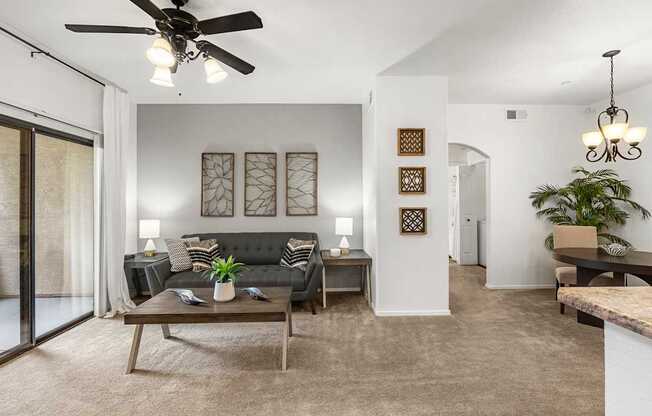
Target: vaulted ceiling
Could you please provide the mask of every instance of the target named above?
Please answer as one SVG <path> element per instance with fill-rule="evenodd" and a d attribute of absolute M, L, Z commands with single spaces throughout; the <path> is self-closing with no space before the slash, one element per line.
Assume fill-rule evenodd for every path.
<path fill-rule="evenodd" d="M 467 0 L 454 2 L 443 0 L 192 0 L 185 9 L 201 19 L 248 10 L 254 10 L 264 21 L 264 29 L 207 36 L 208 40 L 254 64 L 257 70 L 247 77 L 228 69 L 230 75 L 224 82 L 210 85 L 204 82 L 203 67 L 199 62 L 182 66 L 174 78 L 175 88 L 167 89 L 148 83 L 153 69 L 143 54 L 154 39 L 144 35 L 123 35 L 75 34 L 64 29 L 64 23 L 104 24 L 154 27 L 151 18 L 127 0 L 74 0 L 58 1 L 22 0 L 0 5 L 0 21 L 33 39 L 67 60 L 115 83 L 127 90 L 137 102 L 179 103 L 262 102 L 359 103 L 365 101 L 375 75 L 444 75 L 450 77 L 450 101 L 460 103 L 587 104 L 605 97 L 608 92 L 608 65 L 600 54 L 609 49 L 624 49 L 616 61 L 616 88 L 623 91 L 652 81 L 652 31 L 647 23 L 652 13 L 652 0 Z M 160 7 L 171 7 L 169 0 L 152 0 Z"/>

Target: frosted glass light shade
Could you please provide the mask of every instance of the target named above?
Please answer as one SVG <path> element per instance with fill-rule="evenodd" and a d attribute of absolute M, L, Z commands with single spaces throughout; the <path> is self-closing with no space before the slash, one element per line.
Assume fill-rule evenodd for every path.
<path fill-rule="evenodd" d="M 602 127 L 602 131 L 606 139 L 613 143 L 614 142 L 616 143 L 625 136 L 628 128 L 628 123 L 620 123 L 613 123 Z"/>
<path fill-rule="evenodd" d="M 151 219 L 147 220 L 139 220 L 139 238 L 147 239 L 156 238 L 160 238 L 160 220 Z"/>
<path fill-rule="evenodd" d="M 634 127 L 628 129 L 624 137 L 624 141 L 628 144 L 633 145 L 637 145 L 645 139 L 647 131 L 647 127 Z"/>
<path fill-rule="evenodd" d="M 337 217 L 336 220 L 335 234 L 338 235 L 348 236 L 352 235 L 353 227 L 353 219 L 348 217 Z"/>
<path fill-rule="evenodd" d="M 206 75 L 206 82 L 211 84 L 219 82 L 225 79 L 228 75 L 228 73 L 224 71 L 224 69 L 219 65 L 218 61 L 212 58 L 207 58 L 204 63 L 204 67 Z"/>
<path fill-rule="evenodd" d="M 158 67 L 166 67 L 168 68 L 174 66 L 176 59 L 172 51 L 172 47 L 166 39 L 160 37 L 155 40 L 153 44 L 146 52 L 146 56 L 149 61 L 154 65 Z"/>
<path fill-rule="evenodd" d="M 582 140 L 585 146 L 590 149 L 594 149 L 601 145 L 603 138 L 602 134 L 598 131 L 593 131 L 582 134 Z"/>
<path fill-rule="evenodd" d="M 166 67 L 156 67 L 153 76 L 149 81 L 157 85 L 167 87 L 175 87 L 172 81 L 170 69 Z"/>

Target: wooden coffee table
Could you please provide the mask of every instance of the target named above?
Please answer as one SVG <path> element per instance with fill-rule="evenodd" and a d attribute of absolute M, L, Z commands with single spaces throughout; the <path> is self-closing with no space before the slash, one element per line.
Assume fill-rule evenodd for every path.
<path fill-rule="evenodd" d="M 212 289 L 204 288 L 191 288 L 196 296 L 207 301 L 207 305 L 192 306 L 182 303 L 173 291 L 164 291 L 143 303 L 124 315 L 124 325 L 136 325 L 126 372 L 128 374 L 134 370 L 136 363 L 144 324 L 152 324 L 161 325 L 164 338 L 170 338 L 169 324 L 183 324 L 251 322 L 278 322 L 283 323 L 281 368 L 284 372 L 287 367 L 287 360 L 288 338 L 292 336 L 291 302 L 290 301 L 292 289 L 288 287 L 271 287 L 261 289 L 270 298 L 270 302 L 260 301 L 251 299 L 246 293 L 239 293 L 233 301 L 225 303 L 214 302 L 212 296 Z"/>

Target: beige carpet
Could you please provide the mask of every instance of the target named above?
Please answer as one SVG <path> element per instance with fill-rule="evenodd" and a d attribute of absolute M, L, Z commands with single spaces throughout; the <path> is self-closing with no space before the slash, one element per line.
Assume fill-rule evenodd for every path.
<path fill-rule="evenodd" d="M 483 289 L 483 269 L 452 266 L 452 317 L 375 318 L 358 295 L 331 295 L 328 309 L 315 316 L 295 308 L 295 336 L 291 339 L 287 374 L 278 371 L 280 355 L 280 328 L 273 324 L 172 326 L 173 340 L 163 340 L 159 326 L 145 327 L 136 373 L 124 375 L 133 329 L 116 321 L 92 319 L 0 368 L 0 407 L 2 415 L 294 415 L 603 415 L 603 349 L 602 330 L 576 324 L 573 311 L 561 317 L 551 290 L 495 291 Z"/>

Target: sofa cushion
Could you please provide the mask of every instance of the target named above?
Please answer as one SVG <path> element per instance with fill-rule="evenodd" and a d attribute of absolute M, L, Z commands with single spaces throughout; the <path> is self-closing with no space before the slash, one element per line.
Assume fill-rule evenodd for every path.
<path fill-rule="evenodd" d="M 169 260 L 171 264 L 171 272 L 179 272 L 192 269 L 192 262 L 185 243 L 190 241 L 199 242 L 199 237 L 191 237 L 193 238 L 181 239 L 164 239 L 168 249 Z"/>
<path fill-rule="evenodd" d="M 212 239 L 196 242 L 186 242 L 186 247 L 192 263 L 192 271 L 199 272 L 209 270 L 214 260 L 222 256 L 219 245 L 216 240 Z"/>
<path fill-rule="evenodd" d="M 315 245 L 315 241 L 311 240 L 299 240 L 292 238 L 290 238 L 282 255 L 280 265 L 289 268 L 296 268 L 304 271 L 311 255 Z"/>
<path fill-rule="evenodd" d="M 241 274 L 236 284 L 237 287 L 270 287 L 287 286 L 292 287 L 294 291 L 302 291 L 306 289 L 305 273 L 302 270 L 286 268 L 279 265 L 249 265 Z M 172 275 L 165 283 L 165 288 L 186 288 L 213 287 L 214 283 L 205 277 L 200 273 L 189 271 L 185 271 Z"/>

